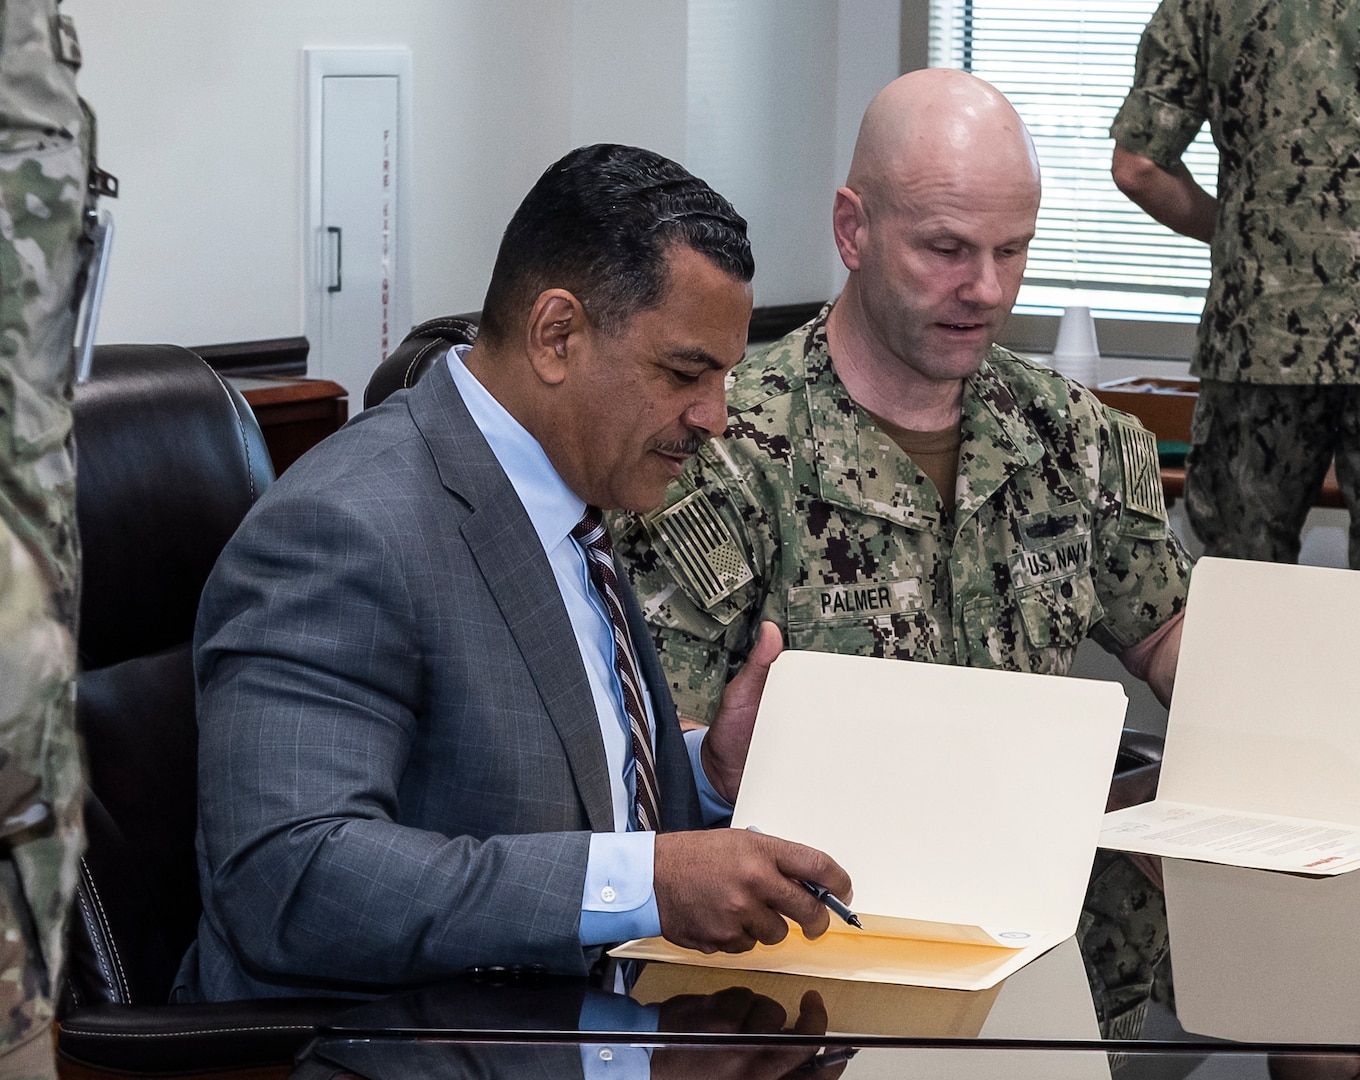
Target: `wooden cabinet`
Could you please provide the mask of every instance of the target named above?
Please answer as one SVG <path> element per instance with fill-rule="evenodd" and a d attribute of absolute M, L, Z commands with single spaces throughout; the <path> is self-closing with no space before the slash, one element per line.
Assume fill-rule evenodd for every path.
<path fill-rule="evenodd" d="M 343 425 L 348 415 L 347 393 L 341 385 L 327 380 L 274 376 L 229 377 L 229 382 L 239 390 L 250 405 L 261 427 L 276 473 L 281 473 L 307 450 Z"/>

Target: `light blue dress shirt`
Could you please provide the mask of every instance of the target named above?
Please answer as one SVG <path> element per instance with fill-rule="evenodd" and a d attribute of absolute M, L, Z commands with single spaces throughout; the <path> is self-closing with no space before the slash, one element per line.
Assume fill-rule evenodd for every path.
<path fill-rule="evenodd" d="M 634 831 L 634 773 L 630 730 L 614 660 L 614 637 L 608 614 L 590 579 L 585 553 L 570 534 L 583 515 L 587 504 L 564 483 L 537 440 L 489 393 L 461 361 L 471 347 L 457 344 L 448 354 L 447 366 L 463 401 L 518 496 L 542 544 L 562 596 L 578 644 L 599 719 L 610 780 L 615 832 L 592 834 L 582 901 L 580 943 L 593 946 L 661 933 L 653 885 L 654 833 Z M 705 821 L 710 824 L 730 814 L 732 809 L 710 784 L 700 765 L 699 754 L 704 731 L 686 732 L 686 743 Z M 644 686 L 644 703 L 655 740 L 655 721 L 649 690 Z"/>

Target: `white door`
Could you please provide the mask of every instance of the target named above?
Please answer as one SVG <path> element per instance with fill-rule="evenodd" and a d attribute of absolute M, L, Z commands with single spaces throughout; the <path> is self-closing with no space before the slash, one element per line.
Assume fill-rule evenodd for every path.
<path fill-rule="evenodd" d="M 340 383 L 348 391 L 351 416 L 362 408 L 363 391 L 372 372 L 409 328 L 394 321 L 397 304 L 397 205 L 399 118 L 399 78 L 376 76 L 327 76 L 321 80 L 321 227 L 316 238 L 321 272 L 310 287 L 319 295 L 319 340 L 314 341 L 315 361 L 310 367 L 313 375 Z"/>

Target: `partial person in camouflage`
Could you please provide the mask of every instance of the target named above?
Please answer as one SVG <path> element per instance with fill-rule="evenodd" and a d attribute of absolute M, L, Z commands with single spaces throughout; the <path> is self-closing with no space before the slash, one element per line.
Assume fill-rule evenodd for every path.
<path fill-rule="evenodd" d="M 1154 440 L 1134 419 L 1108 410 L 1085 388 L 993 345 L 1018 292 L 1039 205 L 1039 169 L 1027 131 L 1005 97 L 971 74 L 937 69 L 907 74 L 880 92 L 864 115 L 847 184 L 836 193 L 833 232 L 850 277 L 841 296 L 806 325 L 735 370 L 725 439 L 710 441 L 669 489 L 663 510 L 615 521 L 616 544 L 652 626 L 682 716 L 706 723 L 722 688 L 744 659 L 761 619 L 776 622 L 790 647 L 1046 673 L 1068 673 L 1077 646 L 1088 634 L 1117 654 L 1166 701 L 1174 675 L 1190 562 L 1167 526 Z"/>
<path fill-rule="evenodd" d="M 1171 979 L 1168 926 L 1159 858 L 1098 849 L 1076 933 L 1085 966 L 1102 1038 L 1114 1040 L 1138 1039 L 1150 1005 L 1154 1000 L 1170 1006 L 1175 1002 Z"/>
<path fill-rule="evenodd" d="M 82 239 L 93 122 L 74 91 L 80 53 L 69 20 L 59 16 L 55 0 L 0 0 L 0 1078 L 54 1076 L 50 1030 L 81 843 L 81 771 L 74 725 L 75 628 L 79 598 L 70 402 L 76 312 L 87 251 Z"/>
<path fill-rule="evenodd" d="M 1360 569 L 1360 148 L 1360 5 L 1348 0 L 1162 0 L 1140 41 L 1134 83 L 1110 130 L 1116 142 L 1112 170 L 1117 185 L 1151 216 L 1174 230 L 1210 244 L 1212 273 L 1191 371 L 1202 379 L 1187 463 L 1186 504 L 1191 522 L 1210 555 L 1295 563 L 1303 523 L 1335 455 L 1337 477 L 1350 510 L 1349 563 Z M 1202 190 L 1180 158 L 1206 119 L 1220 152 L 1217 198 Z"/>

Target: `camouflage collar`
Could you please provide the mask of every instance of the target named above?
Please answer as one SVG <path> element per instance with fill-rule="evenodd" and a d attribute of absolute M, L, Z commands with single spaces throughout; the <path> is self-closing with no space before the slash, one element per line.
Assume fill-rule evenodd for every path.
<path fill-rule="evenodd" d="M 791 372 L 795 386 L 801 376 L 810 422 L 814 465 L 823 500 L 913 528 L 938 529 L 943 521 L 943 505 L 913 463 L 851 398 L 832 366 L 826 335 L 827 307 L 794 337 L 803 336 L 801 355 L 803 372 Z M 960 485 L 954 520 L 961 522 L 975 512 L 1016 473 L 1043 457 L 1042 442 L 990 360 L 1010 355 L 994 345 L 977 373 L 966 381 L 963 396 L 959 469 Z M 798 356 L 796 339 L 790 352 Z"/>
<path fill-rule="evenodd" d="M 996 361 L 1011 355 L 994 344 L 977 372 L 965 382 L 959 466 L 959 484 L 955 515 L 960 522 L 975 512 L 1015 474 L 1039 461 L 1044 455 L 1044 444 L 1010 389 L 997 372 Z"/>

